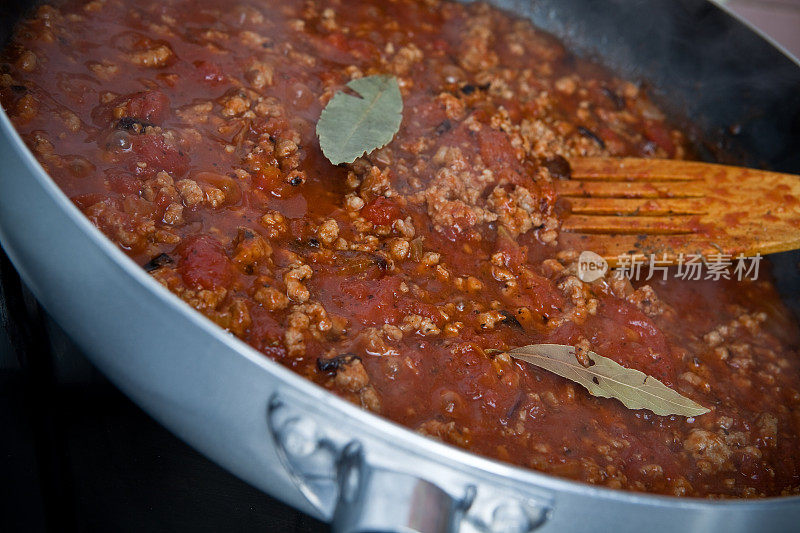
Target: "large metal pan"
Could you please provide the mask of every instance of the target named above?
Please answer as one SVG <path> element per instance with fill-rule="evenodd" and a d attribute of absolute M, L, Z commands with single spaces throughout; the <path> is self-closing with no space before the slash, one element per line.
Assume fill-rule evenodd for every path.
<path fill-rule="evenodd" d="M 0 241 L 27 284 L 47 309 L 114 383 L 164 425 L 212 459 L 259 488 L 320 519 L 331 521 L 340 531 L 554 531 L 565 532 L 592 531 L 796 531 L 800 522 L 800 497 L 745 501 L 712 501 L 653 496 L 584 485 L 495 462 L 437 443 L 353 406 L 274 363 L 203 318 L 153 280 L 96 230 L 50 180 L 15 132 L 6 115 L 0 113 Z M 595 54 L 624 75 L 649 80 L 667 108 L 681 111 L 698 123 L 704 137 L 747 154 L 752 161 L 787 171 L 800 172 L 800 67 L 755 33 L 709 3 L 698 0 L 539 0 L 496 2 L 560 36 L 583 53 Z M 1 30 L 6 38 L 16 14 L 7 11 L 20 3 L 8 2 Z"/>

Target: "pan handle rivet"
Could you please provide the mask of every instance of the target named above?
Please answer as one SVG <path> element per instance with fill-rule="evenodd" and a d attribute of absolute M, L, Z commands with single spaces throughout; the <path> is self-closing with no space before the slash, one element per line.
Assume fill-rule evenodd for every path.
<path fill-rule="evenodd" d="M 493 511 L 492 516 L 490 530 L 493 533 L 526 533 L 532 530 L 539 525 L 536 521 L 531 520 L 530 514 L 518 503 L 513 502 L 499 504 Z"/>
<path fill-rule="evenodd" d="M 317 449 L 317 430 L 316 425 L 311 419 L 297 417 L 286 422 L 281 432 L 280 439 L 287 454 L 295 458 L 306 457 L 312 454 Z"/>

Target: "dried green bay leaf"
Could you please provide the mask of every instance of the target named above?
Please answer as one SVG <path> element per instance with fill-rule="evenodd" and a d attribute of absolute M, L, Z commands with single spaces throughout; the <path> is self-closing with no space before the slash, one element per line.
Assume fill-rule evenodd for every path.
<path fill-rule="evenodd" d="M 659 415 L 679 415 L 689 417 L 698 416 L 709 412 L 710 410 L 671 389 L 656 379 L 640 371 L 624 367 L 610 359 L 588 351 L 589 358 L 594 364 L 587 368 L 580 364 L 575 355 L 575 348 L 571 346 L 552 344 L 536 344 L 513 349 L 507 353 L 513 357 L 549 371 L 583 386 L 594 396 L 619 399 L 628 409 L 648 409 Z"/>
<path fill-rule="evenodd" d="M 329 102 L 321 114 L 316 130 L 323 153 L 332 164 L 351 163 L 357 158 L 389 143 L 399 129 L 402 117 L 403 103 L 397 79 L 393 76 L 375 75 L 349 81 L 347 86 L 358 94 L 361 98 L 339 91 Z"/>

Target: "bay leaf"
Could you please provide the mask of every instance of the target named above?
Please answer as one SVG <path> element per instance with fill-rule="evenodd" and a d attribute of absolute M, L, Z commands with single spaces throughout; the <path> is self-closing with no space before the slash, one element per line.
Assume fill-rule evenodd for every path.
<path fill-rule="evenodd" d="M 343 163 L 352 163 L 357 158 L 389 143 L 399 129 L 402 118 L 403 103 L 397 78 L 381 74 L 351 80 L 346 86 L 360 96 L 354 96 L 341 91 L 335 94 L 323 110 L 316 127 L 321 149 L 330 162 L 336 165 Z"/>
<path fill-rule="evenodd" d="M 510 356 L 554 373 L 581 385 L 594 396 L 617 399 L 630 409 L 647 409 L 658 415 L 677 415 L 689 417 L 697 416 L 710 412 L 707 408 L 681 395 L 658 380 L 640 371 L 624 367 L 612 360 L 590 351 L 587 356 L 594 364 L 588 367 L 582 366 L 575 356 L 575 347 L 556 344 L 537 344 L 517 348 L 507 352 Z"/>

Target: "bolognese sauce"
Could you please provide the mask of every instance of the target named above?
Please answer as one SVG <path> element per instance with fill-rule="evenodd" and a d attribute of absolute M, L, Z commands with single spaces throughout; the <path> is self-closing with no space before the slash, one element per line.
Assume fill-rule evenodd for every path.
<path fill-rule="evenodd" d="M 616 488 L 684 496 L 753 497 L 800 494 L 800 366 L 797 328 L 766 275 L 757 280 L 682 281 L 673 279 L 636 282 L 606 276 L 587 284 L 575 274 L 578 252 L 560 232 L 555 180 L 568 179 L 571 156 L 690 157 L 690 144 L 636 84 L 616 78 L 597 65 L 570 54 L 557 40 L 521 19 L 481 3 L 467 5 L 436 0 L 235 0 L 223 3 L 209 0 L 69 0 L 39 7 L 17 30 L 0 67 L 1 102 L 37 159 L 84 214 L 155 279 L 206 317 L 274 360 L 348 400 L 434 438 L 497 459 L 563 477 Z M 594 397 L 573 382 L 508 358 L 502 350 L 535 343 L 567 344 L 591 350 L 656 378 L 712 411 L 700 417 L 658 416 L 646 410 L 628 410 L 617 400 Z M 377 74 L 397 77 L 405 107 L 401 128 L 391 143 L 348 164 L 332 166 L 321 153 L 314 127 L 325 104 L 352 79 Z"/>

